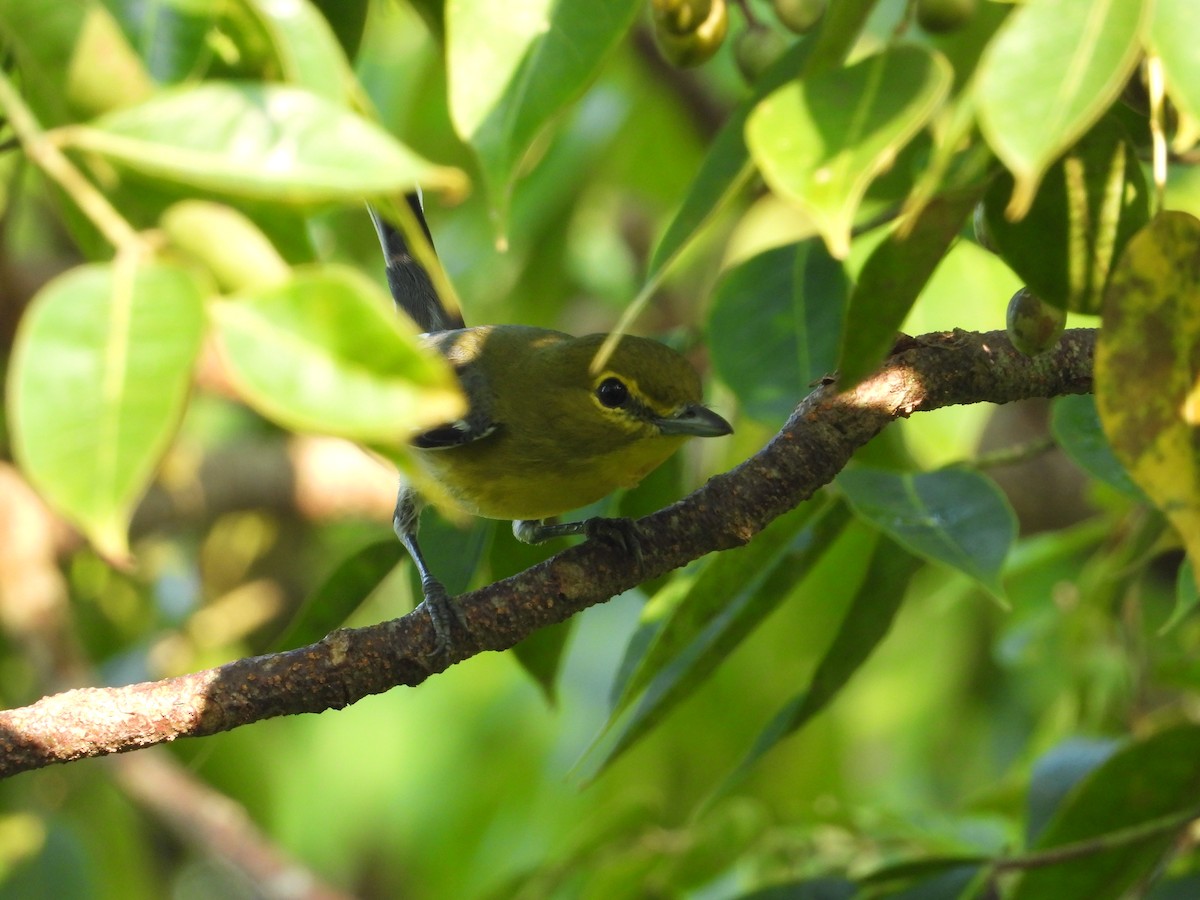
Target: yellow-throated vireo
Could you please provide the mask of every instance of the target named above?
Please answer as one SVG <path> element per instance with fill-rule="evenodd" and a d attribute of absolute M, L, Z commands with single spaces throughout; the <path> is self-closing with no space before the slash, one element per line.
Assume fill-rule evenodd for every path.
<path fill-rule="evenodd" d="M 512 521 L 515 537 L 531 544 L 562 535 L 582 534 L 616 542 L 637 557 L 640 553 L 636 533 L 630 520 L 597 518 L 565 523 L 546 521 L 592 503 L 620 488 L 632 487 L 669 457 L 688 437 L 716 437 L 733 431 L 727 421 L 703 405 L 700 377 L 685 357 L 658 342 L 624 334 L 597 368 L 595 364 L 606 334 L 575 337 L 553 330 L 517 325 L 466 326 L 459 312 L 442 302 L 425 268 L 417 261 L 400 231 L 370 209 L 386 260 L 388 284 L 397 306 L 425 332 L 421 339 L 451 362 L 469 404 L 465 416 L 417 435 L 411 443 L 418 466 L 443 488 L 445 496 L 467 514 Z M 448 615 L 454 612 L 444 587 L 431 573 L 418 544 L 417 531 L 421 500 L 402 478 L 394 515 L 394 530 L 412 558 L 421 578 L 425 604 L 442 647 L 449 646 Z M 419 191 L 405 198 L 432 249 Z"/>

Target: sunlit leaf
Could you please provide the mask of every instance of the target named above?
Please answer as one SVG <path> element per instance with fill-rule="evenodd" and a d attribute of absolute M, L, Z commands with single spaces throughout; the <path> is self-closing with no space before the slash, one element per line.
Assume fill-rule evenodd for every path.
<path fill-rule="evenodd" d="M 915 46 L 900 45 L 849 66 L 784 86 L 764 99 L 752 112 L 746 124 L 746 140 L 752 156 L 771 188 L 810 215 L 834 256 L 843 259 L 849 249 L 850 232 L 858 206 L 872 180 L 885 170 L 931 117 L 947 94 L 954 75 L 948 63 L 940 56 Z"/>
<path fill-rule="evenodd" d="M 459 187 L 461 172 L 431 164 L 403 146 L 377 125 L 325 99 L 299 88 L 275 84 L 211 82 L 163 91 L 141 104 L 112 112 L 88 125 L 61 129 L 60 139 L 69 146 L 97 154 L 139 173 L 199 189 L 239 197 L 297 204 L 358 201 L 367 196 L 403 192 L 419 184 L 426 188 Z"/>
<path fill-rule="evenodd" d="M 128 554 L 126 531 L 133 506 L 148 485 L 152 473 L 173 434 L 185 402 L 204 327 L 202 289 L 187 270 L 162 264 L 142 264 L 128 258 L 114 263 L 77 268 L 47 284 L 33 300 L 18 330 L 10 375 L 8 401 L 15 453 L 31 482 L 44 497 L 81 528 L 102 553 L 118 559 Z"/>
<path fill-rule="evenodd" d="M 1012 508 L 994 483 L 978 473 L 962 469 L 945 469 L 924 473 L 902 473 L 856 467 L 840 474 L 837 481 L 856 512 L 910 551 L 930 561 L 948 565 L 975 579 L 999 600 L 1005 596 L 1000 577 L 1003 564 L 1016 539 L 1017 523 Z"/>
<path fill-rule="evenodd" d="M 1011 222 L 1004 213 L 1014 182 L 1007 174 L 994 180 L 984 200 L 987 230 L 998 253 L 1026 283 L 1029 289 L 1047 303 L 1081 313 L 1098 314 L 1104 289 L 1112 269 L 1128 241 L 1149 219 L 1149 189 L 1135 150 L 1114 121 L 1105 118 L 1049 169 L 1025 217 Z"/>
<path fill-rule="evenodd" d="M 639 6 L 637 0 L 614 0 L 600 4 L 530 0 L 496 3 L 485 0 L 447 0 L 445 12 L 450 109 L 456 131 L 476 150 L 501 225 L 507 220 L 509 186 L 526 151 L 550 119 L 584 91 L 611 50 L 626 33 Z"/>
<path fill-rule="evenodd" d="M 958 235 L 981 192 L 980 188 L 935 197 L 924 206 L 909 229 L 893 231 L 868 257 L 852 290 L 847 308 L 838 367 L 842 386 L 849 388 L 873 372 L 882 362 L 895 341 L 896 335 L 913 304 Z"/>
<path fill-rule="evenodd" d="M 1161 59 L 1169 96 L 1177 106 L 1184 110 L 1195 120 L 1200 120 L 1200 53 L 1196 52 L 1195 36 L 1200 33 L 1200 5 L 1191 0 L 1155 0 L 1150 31 L 1150 40 L 1154 51 Z"/>
<path fill-rule="evenodd" d="M 174 246 L 204 264 L 221 290 L 234 291 L 270 286 L 286 280 L 290 273 L 288 266 L 265 235 L 245 215 L 226 205 L 200 200 L 189 200 L 175 204 L 166 211 L 161 220 L 161 227 Z"/>
<path fill-rule="evenodd" d="M 1162 213 L 1132 239 L 1114 271 L 1104 301 L 1102 326 L 1096 348 L 1095 391 L 1100 420 L 1115 453 L 1135 481 L 1177 529 L 1194 564 L 1200 559 L 1200 457 L 1195 436 L 1200 425 L 1200 384 L 1196 381 L 1200 351 L 1200 220 L 1184 212 Z"/>
<path fill-rule="evenodd" d="M 1200 790 L 1200 727 L 1190 724 L 1167 729 L 1144 740 L 1127 744 L 1085 777 L 1067 797 L 1034 846 L 1043 850 L 1086 841 L 1093 845 L 1092 852 L 1068 857 L 1059 863 L 1025 871 L 1013 895 L 1016 900 L 1109 900 L 1126 896 L 1127 889 L 1155 868 L 1175 843 L 1186 822 L 1181 820 L 1176 830 L 1148 834 L 1139 841 L 1105 844 L 1107 837 L 1135 827 L 1195 811 Z"/>
<path fill-rule="evenodd" d="M 378 286 L 353 270 L 333 266 L 298 271 L 290 282 L 213 304 L 213 320 L 230 376 L 245 400 L 265 415 L 295 430 L 325 433 L 392 447 L 399 446 L 420 430 L 455 419 L 463 410 L 463 401 L 447 365 L 417 347 L 415 337 L 405 333 Z"/>
<path fill-rule="evenodd" d="M 1054 160 L 1088 130 L 1115 99 L 1134 70 L 1149 21 L 1150 3 L 1145 0 L 1028 0 L 1005 21 L 981 60 L 977 83 L 977 107 L 982 130 L 990 144 L 1015 177 L 1015 188 L 1007 211 L 1015 219 L 1029 210 L 1044 172 Z"/>

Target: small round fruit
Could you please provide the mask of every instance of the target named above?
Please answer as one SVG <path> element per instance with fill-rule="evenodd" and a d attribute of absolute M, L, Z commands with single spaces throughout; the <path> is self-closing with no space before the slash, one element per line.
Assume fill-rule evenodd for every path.
<path fill-rule="evenodd" d="M 651 12 L 656 26 L 680 36 L 687 35 L 697 30 L 710 14 L 714 0 L 650 0 Z"/>
<path fill-rule="evenodd" d="M 775 30 L 761 25 L 750 25 L 735 38 L 733 49 L 735 60 L 741 72 L 749 82 L 754 82 L 762 72 L 775 62 L 786 52 L 788 45 L 787 39 Z"/>
<path fill-rule="evenodd" d="M 679 67 L 691 67 L 700 65 L 712 57 L 720 47 L 726 35 L 728 26 L 728 15 L 725 0 L 713 0 L 708 17 L 691 33 L 684 35 L 678 35 L 657 24 L 654 30 L 655 38 L 664 57 L 672 64 Z"/>
<path fill-rule="evenodd" d="M 978 0 L 917 0 L 916 9 L 917 22 L 924 31 L 933 34 L 942 34 L 954 31 L 965 25 L 975 13 Z"/>
<path fill-rule="evenodd" d="M 1064 330 L 1066 315 L 1065 310 L 1045 302 L 1026 288 L 1022 288 L 1013 295 L 1007 308 L 1007 333 L 1015 349 L 1028 356 L 1035 356 L 1054 348 Z"/>
<path fill-rule="evenodd" d="M 817 24 L 824 15 L 827 5 L 827 0 L 771 0 L 776 17 L 785 27 L 797 34 L 806 34 Z"/>

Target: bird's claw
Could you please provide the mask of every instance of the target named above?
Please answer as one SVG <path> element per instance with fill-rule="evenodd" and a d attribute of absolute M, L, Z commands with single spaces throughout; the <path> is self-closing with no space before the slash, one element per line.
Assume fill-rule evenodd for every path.
<path fill-rule="evenodd" d="M 601 540 L 615 547 L 630 556 L 641 570 L 643 562 L 642 540 L 640 532 L 632 519 L 622 517 L 616 518 L 597 517 L 586 520 L 584 528 L 584 532 L 588 539 Z"/>

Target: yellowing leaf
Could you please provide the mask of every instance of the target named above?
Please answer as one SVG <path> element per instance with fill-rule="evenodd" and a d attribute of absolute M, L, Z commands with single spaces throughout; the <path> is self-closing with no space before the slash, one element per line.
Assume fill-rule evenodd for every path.
<path fill-rule="evenodd" d="M 1195 409 L 1200 358 L 1200 220 L 1184 212 L 1163 212 L 1133 238 L 1112 275 L 1104 302 L 1102 326 L 1096 352 L 1095 391 L 1102 424 L 1116 455 L 1134 479 L 1177 529 L 1194 564 L 1200 560 L 1200 434 Z"/>

